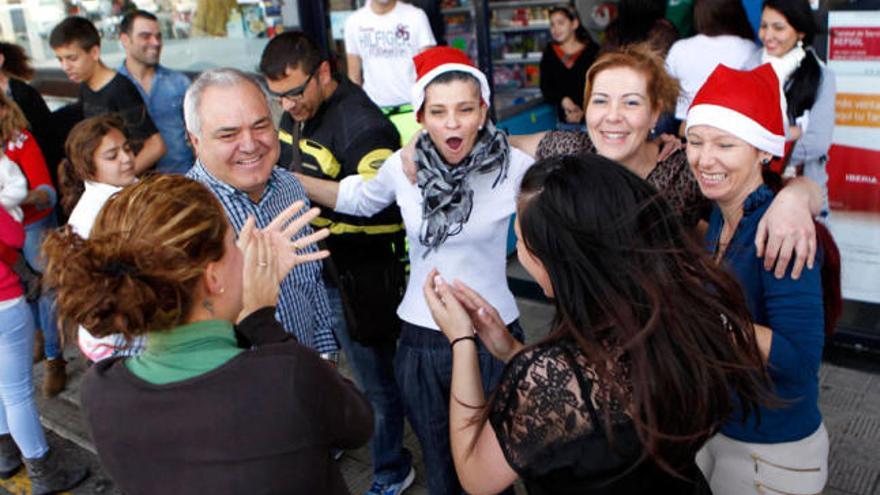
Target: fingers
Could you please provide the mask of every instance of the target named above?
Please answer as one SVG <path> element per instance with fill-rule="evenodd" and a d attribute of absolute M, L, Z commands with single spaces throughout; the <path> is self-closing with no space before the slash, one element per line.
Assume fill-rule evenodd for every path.
<path fill-rule="evenodd" d="M 255 229 L 256 224 L 256 220 L 254 216 L 250 215 L 241 229 L 236 243 L 243 252 L 251 238 Z"/>
<path fill-rule="evenodd" d="M 283 226 L 289 222 L 299 211 L 301 211 L 305 204 L 303 200 L 297 200 L 276 216 L 263 230 L 266 231 L 281 230 Z"/>
<path fill-rule="evenodd" d="M 477 308 L 484 308 L 488 315 L 494 319 L 500 320 L 496 309 L 478 293 L 464 283 L 457 279 L 453 283 L 456 289 L 462 294 Z"/>
<path fill-rule="evenodd" d="M 808 242 L 805 236 L 800 236 L 797 240 L 794 246 L 795 258 L 792 265 L 791 278 L 796 281 L 800 277 L 802 270 L 806 263 L 808 254 Z M 779 270 L 777 266 L 777 274 Z M 783 276 L 785 271 L 783 268 Z"/>
<path fill-rule="evenodd" d="M 767 238 L 763 253 L 764 257 L 764 269 L 768 271 L 773 269 L 773 267 L 777 265 L 777 258 L 780 253 L 781 246 L 784 241 L 784 236 L 774 234 L 768 231 Z"/>
<path fill-rule="evenodd" d="M 291 222 L 283 229 L 282 234 L 287 238 L 292 238 L 316 217 L 320 214 L 320 208 L 314 207 L 301 215 Z"/>
<path fill-rule="evenodd" d="M 807 246 L 807 261 L 806 261 L 808 269 L 812 270 L 814 267 L 815 259 L 817 251 L 817 242 L 815 232 L 808 237 Z"/>
<path fill-rule="evenodd" d="M 436 268 L 431 270 L 427 276 L 423 285 L 423 293 L 427 303 L 432 313 L 436 314 L 439 311 L 443 310 L 444 306 L 440 299 L 435 286 L 435 279 L 438 274 Z"/>
<path fill-rule="evenodd" d="M 782 245 L 779 250 L 775 266 L 774 275 L 778 279 L 784 278 L 789 262 L 791 261 L 792 253 L 794 250 L 794 246 L 795 242 L 792 237 L 788 236 L 783 241 Z"/>
<path fill-rule="evenodd" d="M 292 243 L 293 250 L 302 250 L 316 243 L 329 237 L 330 233 L 329 229 L 325 228 L 306 236 L 298 239 Z"/>
<path fill-rule="evenodd" d="M 298 255 L 298 263 L 302 264 L 307 262 L 316 261 L 329 257 L 331 251 L 327 250 L 321 250 L 319 251 L 313 252 L 301 255 Z"/>
<path fill-rule="evenodd" d="M 763 216 L 758 225 L 755 239 L 756 255 L 760 258 L 764 257 L 766 240 L 768 235 L 768 228 L 766 224 L 766 220 Z M 767 269 L 766 264 L 765 265 L 765 269 Z"/>

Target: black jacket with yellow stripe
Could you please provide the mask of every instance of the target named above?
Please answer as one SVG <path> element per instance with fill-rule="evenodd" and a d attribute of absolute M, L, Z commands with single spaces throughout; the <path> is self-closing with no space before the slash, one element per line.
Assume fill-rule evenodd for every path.
<path fill-rule="evenodd" d="M 343 77 L 336 90 L 320 107 L 314 116 L 303 124 L 299 146 L 302 157 L 302 173 L 316 177 L 338 181 L 350 175 L 359 174 L 368 180 L 375 176 L 382 164 L 399 146 L 400 138 L 396 129 L 360 87 Z M 330 227 L 331 235 L 327 242 L 334 261 L 340 267 L 390 255 L 398 258 L 402 256 L 403 226 L 398 206 L 392 205 L 372 217 L 360 217 L 341 214 L 324 207 L 321 215 L 312 223 L 317 228 Z M 293 156 L 293 138 L 294 120 L 285 112 L 279 125 L 279 136 L 281 143 L 280 165 L 288 168 Z"/>

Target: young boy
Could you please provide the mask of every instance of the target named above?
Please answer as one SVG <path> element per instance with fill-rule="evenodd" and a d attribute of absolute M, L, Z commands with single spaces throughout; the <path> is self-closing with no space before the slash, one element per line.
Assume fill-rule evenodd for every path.
<path fill-rule="evenodd" d="M 117 113 L 123 118 L 135 149 L 142 145 L 135 158 L 135 172 L 140 173 L 152 167 L 164 154 L 166 150 L 164 142 L 149 115 L 141 95 L 130 80 L 105 65 L 100 58 L 100 36 L 93 24 L 85 18 L 72 16 L 65 19 L 54 27 L 50 35 L 49 42 L 64 71 L 70 80 L 81 84 L 79 100 L 85 118 L 111 113 Z"/>

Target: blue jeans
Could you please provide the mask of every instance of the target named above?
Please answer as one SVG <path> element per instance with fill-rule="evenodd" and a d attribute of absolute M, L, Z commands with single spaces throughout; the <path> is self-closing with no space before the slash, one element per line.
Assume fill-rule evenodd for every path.
<path fill-rule="evenodd" d="M 463 494 L 455 469 L 450 449 L 449 428 L 449 408 L 452 366 L 452 356 L 448 339 L 439 331 L 403 322 L 399 348 L 395 362 L 395 369 L 402 393 L 408 419 L 420 442 L 426 469 L 428 490 L 431 495 Z M 506 364 L 494 358 L 478 340 L 478 357 L 484 391 L 487 397 L 497 385 Z M 507 327 L 517 339 L 522 341 L 524 333 L 516 320 Z"/>
<path fill-rule="evenodd" d="M 57 320 L 55 314 L 55 305 L 54 294 L 44 291 L 37 301 L 31 303 L 33 318 L 43 333 L 45 345 L 45 358 L 54 359 L 61 356 L 60 340 L 58 335 Z M 44 271 L 45 265 L 40 256 L 40 250 L 44 234 L 49 230 L 57 227 L 57 221 L 54 212 L 48 216 L 25 227 L 25 242 L 23 252 L 25 259 L 31 267 L 40 272 Z"/>
<path fill-rule="evenodd" d="M 395 379 L 393 363 L 396 350 L 396 341 L 372 346 L 365 346 L 351 339 L 349 335 L 342 304 L 338 288 L 327 285 L 326 289 L 334 319 L 334 332 L 351 365 L 355 379 L 372 405 L 374 412 L 374 434 L 370 442 L 374 476 L 374 480 L 384 484 L 396 483 L 402 481 L 410 471 L 412 464 L 412 454 L 403 447 L 404 425 L 404 409 L 398 385 Z"/>
<path fill-rule="evenodd" d="M 31 459 L 41 457 L 49 450 L 33 397 L 32 364 L 34 326 L 32 316 L 26 302 L 22 299 L 18 304 L 0 311 L 0 404 L 0 434 L 10 433 L 24 456 Z"/>

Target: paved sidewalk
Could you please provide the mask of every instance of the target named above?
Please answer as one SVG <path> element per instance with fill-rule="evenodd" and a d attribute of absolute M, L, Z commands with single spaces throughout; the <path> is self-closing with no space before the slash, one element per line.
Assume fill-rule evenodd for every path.
<path fill-rule="evenodd" d="M 820 404 L 831 439 L 830 478 L 825 493 L 831 495 L 880 495 L 880 358 L 851 355 L 841 351 L 831 351 L 821 369 Z M 39 397 L 39 405 L 44 425 L 57 434 L 92 452 L 94 448 L 79 412 L 78 389 L 85 366 L 75 348 L 69 347 L 65 354 L 69 357 L 70 387 L 57 398 L 49 400 Z M 341 461 L 341 468 L 353 494 L 365 493 L 371 482 L 371 469 L 368 450 L 364 448 L 345 453 Z M 552 318 L 552 309 L 549 305 L 519 298 L 522 325 L 526 332 L 526 340 L 531 343 L 546 333 Z M 404 441 L 416 458 L 417 477 L 414 486 L 406 492 L 411 495 L 427 494 L 419 446 L 414 436 L 409 430 Z M 111 488 L 104 486 L 99 493 L 110 495 L 117 492 Z M 41 379 L 42 367 L 37 366 L 36 382 Z M 91 489 L 87 491 L 75 490 L 75 494 L 98 493 Z M 343 362 L 343 372 L 348 372 Z"/>

